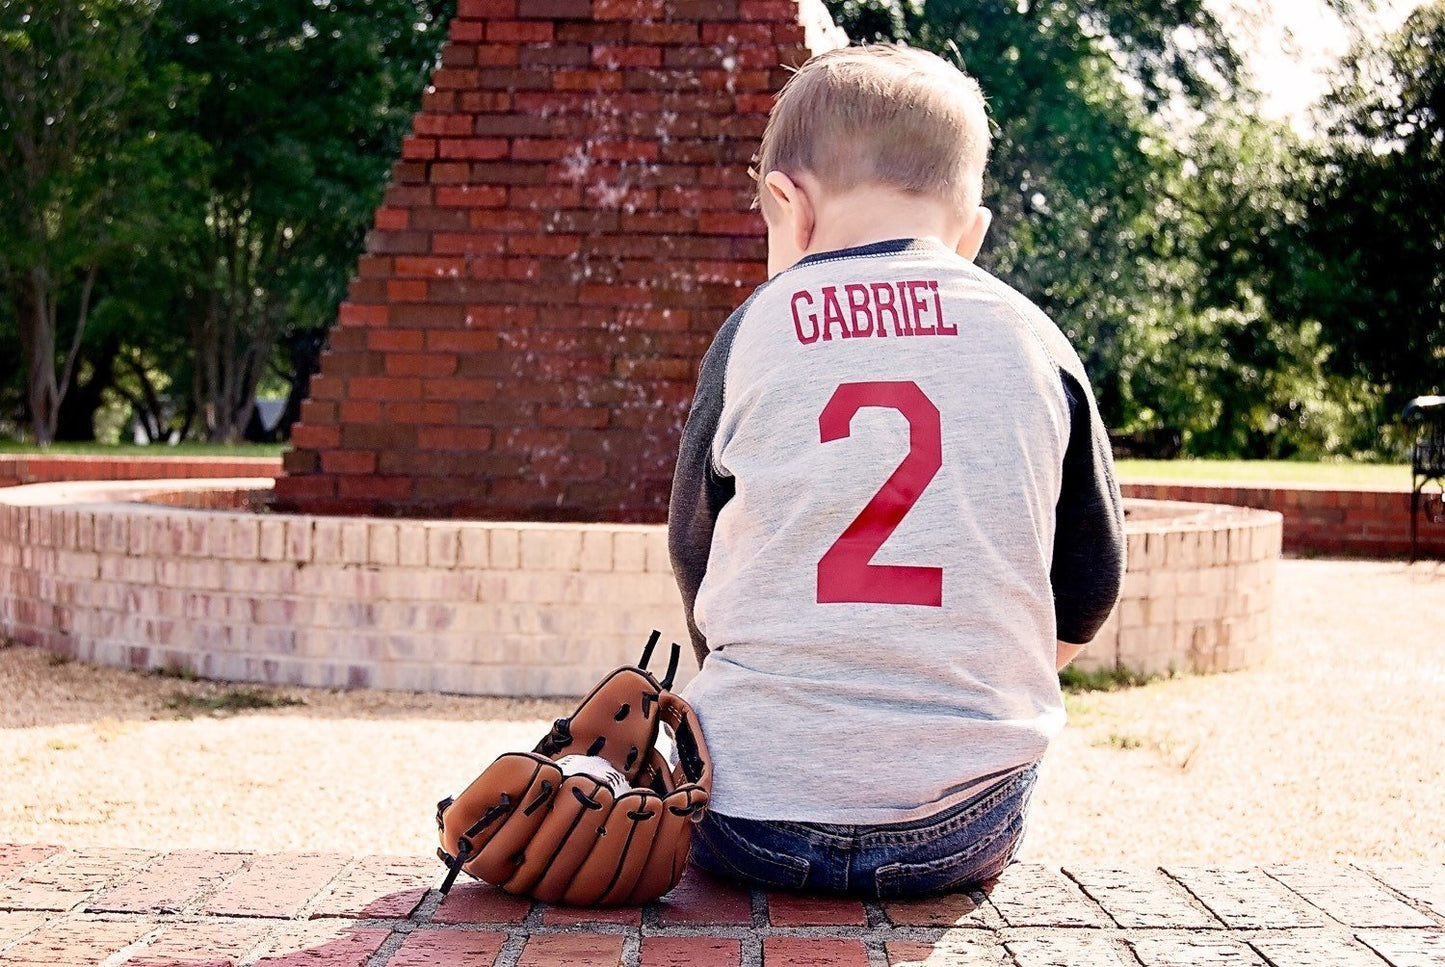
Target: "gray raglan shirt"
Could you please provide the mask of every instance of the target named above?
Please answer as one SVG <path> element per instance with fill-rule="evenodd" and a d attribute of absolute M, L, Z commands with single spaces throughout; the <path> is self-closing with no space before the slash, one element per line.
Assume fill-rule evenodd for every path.
<path fill-rule="evenodd" d="M 934 241 L 900 240 L 808 257 L 759 288 L 726 322 L 705 358 L 680 452 L 670 507 L 670 551 L 702 669 L 684 693 L 697 713 L 715 763 L 713 809 L 744 818 L 859 824 L 895 823 L 931 815 L 1038 759 L 1065 719 L 1055 668 L 1056 639 L 1083 644 L 1093 637 L 1116 603 L 1124 568 L 1123 516 L 1107 440 L 1080 361 L 1056 326 L 1024 297 Z"/>

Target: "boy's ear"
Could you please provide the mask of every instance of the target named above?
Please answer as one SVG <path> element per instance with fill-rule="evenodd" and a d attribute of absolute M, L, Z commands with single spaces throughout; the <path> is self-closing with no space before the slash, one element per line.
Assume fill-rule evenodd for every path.
<path fill-rule="evenodd" d="M 992 220 L 992 211 L 979 205 L 967 218 L 964 230 L 956 250 L 959 255 L 971 262 L 977 257 Z"/>
<path fill-rule="evenodd" d="M 816 213 L 812 198 L 802 186 L 782 171 L 775 170 L 767 173 L 764 179 L 764 188 L 780 215 L 784 228 L 800 252 L 806 252 L 811 242 L 816 223 Z"/>

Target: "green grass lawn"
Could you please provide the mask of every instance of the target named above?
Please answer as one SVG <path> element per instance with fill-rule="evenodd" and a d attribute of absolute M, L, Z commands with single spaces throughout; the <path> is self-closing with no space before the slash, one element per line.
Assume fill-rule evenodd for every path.
<path fill-rule="evenodd" d="M 194 442 L 186 442 L 173 446 L 162 445 L 144 446 L 126 444 L 116 445 L 76 443 L 56 443 L 47 449 L 0 438 L 0 454 L 32 454 L 140 457 L 182 457 L 205 456 L 244 457 L 277 457 L 287 449 L 288 444 L 244 444 L 232 446 Z"/>
<path fill-rule="evenodd" d="M 1171 461 L 1149 460 L 1121 460 L 1116 463 L 1120 481 L 1222 481 L 1242 483 L 1305 483 L 1343 486 L 1394 487 L 1408 490 L 1411 483 L 1410 467 L 1406 464 L 1369 464 L 1345 462 L 1262 461 L 1181 459 Z"/>

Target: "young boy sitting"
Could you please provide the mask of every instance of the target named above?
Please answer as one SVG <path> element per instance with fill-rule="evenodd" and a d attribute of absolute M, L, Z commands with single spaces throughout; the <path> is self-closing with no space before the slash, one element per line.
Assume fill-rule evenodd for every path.
<path fill-rule="evenodd" d="M 1056 673 L 1094 636 L 1116 603 L 1124 566 L 1121 504 L 1106 437 L 1080 360 L 1057 328 L 1029 300 L 972 264 L 991 219 L 980 203 L 989 133 L 978 84 L 933 54 L 877 45 L 837 50 L 810 60 L 784 87 L 771 114 L 760 152 L 759 203 L 767 225 L 769 278 L 725 323 L 705 358 L 678 460 L 670 511 L 670 549 L 702 670 L 684 693 L 699 717 L 716 766 L 712 805 L 693 842 L 694 863 L 712 872 L 759 886 L 884 897 L 965 888 L 997 877 L 1018 851 L 1038 761 L 1065 718 Z"/>

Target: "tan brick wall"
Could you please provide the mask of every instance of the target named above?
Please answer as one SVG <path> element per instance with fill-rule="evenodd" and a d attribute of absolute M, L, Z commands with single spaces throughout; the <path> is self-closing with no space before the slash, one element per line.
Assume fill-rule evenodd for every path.
<path fill-rule="evenodd" d="M 238 510 L 269 489 L 269 478 L 231 480 L 50 484 L 0 490 L 0 633 L 85 660 L 122 667 L 167 669 L 227 680 L 507 695 L 577 695 L 613 666 L 633 661 L 652 627 L 685 645 L 686 629 L 661 526 L 426 521 L 269 514 Z M 1257 662 L 1269 651 L 1273 577 L 1280 539 L 1279 515 L 1227 507 L 1133 503 L 1128 531 L 1130 566 L 1122 605 L 1083 660 L 1088 668 L 1119 664 L 1143 672 L 1228 670 Z"/>
<path fill-rule="evenodd" d="M 608 669 L 635 660 L 652 627 L 685 644 L 686 629 L 661 526 L 528 524 L 339 518 L 197 510 L 117 499 L 158 495 L 164 503 L 225 504 L 233 491 L 265 491 L 269 479 L 225 481 L 55 485 L 9 489 L 0 496 L 0 633 L 89 661 L 125 667 L 182 670 L 210 678 L 334 687 L 354 686 L 504 695 L 571 695 L 583 693 Z"/>
<path fill-rule="evenodd" d="M 1086 670 L 1122 667 L 1141 674 L 1206 673 L 1239 669 L 1260 663 L 1271 649 L 1275 567 L 1281 551 L 1281 517 L 1278 513 L 1215 505 L 1126 500 L 1131 516 L 1127 528 L 1128 569 L 1120 606 L 1076 664 Z"/>

